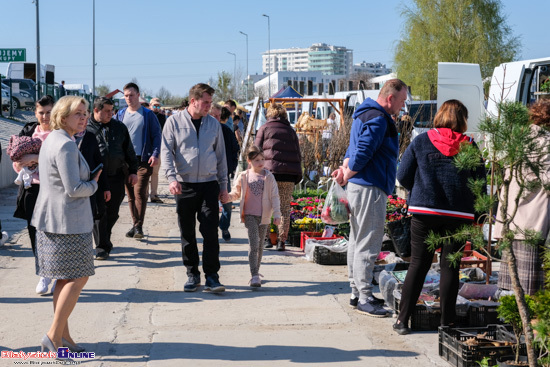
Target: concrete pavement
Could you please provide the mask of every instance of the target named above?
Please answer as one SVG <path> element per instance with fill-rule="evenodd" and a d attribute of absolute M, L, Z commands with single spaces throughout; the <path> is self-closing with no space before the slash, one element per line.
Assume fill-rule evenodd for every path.
<path fill-rule="evenodd" d="M 262 287 L 254 291 L 248 286 L 249 276 L 246 229 L 238 220 L 238 206 L 234 212 L 230 229 L 233 239 L 230 243 L 221 242 L 221 263 L 220 280 L 226 287 L 226 293 L 212 294 L 206 292 L 184 293 L 183 287 L 186 277 L 182 262 L 174 200 L 168 193 L 166 182 L 161 179 L 159 190 L 165 204 L 148 204 L 144 230 L 146 238 L 141 241 L 125 238 L 124 233 L 132 226 L 126 201 L 121 208 L 121 217 L 114 229 L 113 241 L 115 247 L 108 261 L 96 261 L 96 275 L 90 278 L 70 318 L 71 334 L 75 340 L 96 354 L 96 358 L 83 361 L 87 366 L 275 366 L 298 365 L 331 366 L 449 366 L 438 355 L 438 337 L 436 332 L 400 336 L 392 331 L 393 318 L 377 319 L 358 314 L 349 307 L 349 289 L 345 266 L 322 266 L 306 261 L 298 248 L 288 247 L 286 252 L 266 251 L 260 272 L 265 276 Z M 0 190 L 0 219 L 12 238 L 0 251 L 0 351 L 38 351 L 41 337 L 49 328 L 52 318 L 51 296 L 38 296 L 34 291 L 38 278 L 35 274 L 34 261 L 24 221 L 12 218 L 17 190 L 14 186 Z M 0 365 L 8 367 L 21 360 L 1 358 Z"/>

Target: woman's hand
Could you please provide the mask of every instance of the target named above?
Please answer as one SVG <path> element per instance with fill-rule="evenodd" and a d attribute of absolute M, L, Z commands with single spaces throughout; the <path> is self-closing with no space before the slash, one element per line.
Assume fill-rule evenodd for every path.
<path fill-rule="evenodd" d="M 100 175 L 102 172 L 102 170 L 99 170 L 92 179 L 97 183 Z"/>
<path fill-rule="evenodd" d="M 280 218 L 275 218 L 273 219 L 273 223 L 275 226 L 279 226 L 281 222 L 281 218 L 279 217 Z"/>

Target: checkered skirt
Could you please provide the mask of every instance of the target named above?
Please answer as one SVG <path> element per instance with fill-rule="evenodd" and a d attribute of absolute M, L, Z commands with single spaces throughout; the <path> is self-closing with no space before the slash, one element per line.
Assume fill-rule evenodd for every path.
<path fill-rule="evenodd" d="M 95 275 L 92 235 L 92 233 L 76 234 L 57 234 L 45 232 L 37 230 L 36 235 L 37 248 L 36 265 L 36 274 L 42 277 L 47 277 L 53 279 L 74 279 Z"/>
<path fill-rule="evenodd" d="M 532 246 L 526 245 L 524 241 L 516 240 L 513 243 L 513 249 L 516 260 L 520 283 L 525 293 L 531 295 L 535 294 L 539 290 L 543 288 L 544 282 L 544 271 L 542 267 L 542 246 Z M 506 256 L 503 256 L 498 279 L 498 286 L 503 289 L 512 290 L 512 284 L 506 260 Z"/>

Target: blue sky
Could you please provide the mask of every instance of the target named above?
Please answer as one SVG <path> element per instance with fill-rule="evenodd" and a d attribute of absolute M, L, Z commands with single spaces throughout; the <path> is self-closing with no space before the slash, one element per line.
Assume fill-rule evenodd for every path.
<path fill-rule="evenodd" d="M 267 19 L 262 14 L 269 14 L 271 22 L 271 48 L 307 47 L 314 43 L 321 42 L 351 48 L 354 52 L 354 62 L 381 62 L 391 66 L 396 43 L 401 37 L 403 20 L 400 15 L 404 0 L 366 1 L 285 0 L 271 1 L 204 1 L 170 0 L 145 1 L 139 0 L 96 0 L 96 85 L 107 84 L 113 89 L 120 88 L 133 77 L 137 78 L 141 87 L 155 93 L 163 86 L 175 94 L 186 95 L 191 86 L 199 82 L 206 82 L 223 70 L 233 74 L 234 57 L 227 52 L 236 53 L 237 69 L 244 77 L 246 70 L 246 38 L 238 32 L 242 31 L 249 34 L 249 74 L 261 73 L 261 53 L 268 49 Z M 40 0 L 40 35 L 41 63 L 56 65 L 56 81 L 64 80 L 68 83 L 92 84 L 92 0 Z M 520 36 L 522 41 L 521 59 L 550 57 L 550 38 L 547 31 L 549 5 L 548 0 L 519 1 L 515 0 L 503 0 L 504 11 L 515 34 Z M 0 48 L 26 48 L 28 62 L 36 61 L 36 8 L 31 0 L 0 0 L 2 19 Z M 7 63 L 0 63 L 0 73 L 5 74 Z"/>

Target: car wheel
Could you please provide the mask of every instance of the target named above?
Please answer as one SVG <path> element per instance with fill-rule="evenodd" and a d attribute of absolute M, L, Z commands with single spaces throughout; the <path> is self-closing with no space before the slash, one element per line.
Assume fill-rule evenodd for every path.
<path fill-rule="evenodd" d="M 19 102 L 16 98 L 12 98 L 12 110 L 14 111 L 20 108 L 20 104 Z"/>

